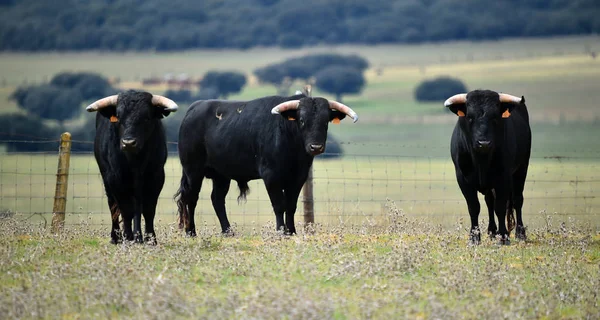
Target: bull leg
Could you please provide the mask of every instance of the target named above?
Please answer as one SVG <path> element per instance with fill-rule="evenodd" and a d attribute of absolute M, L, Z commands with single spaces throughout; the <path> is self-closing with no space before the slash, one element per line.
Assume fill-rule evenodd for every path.
<path fill-rule="evenodd" d="M 470 185 L 461 175 L 457 175 L 458 179 L 459 186 L 467 203 L 471 224 L 469 243 L 476 245 L 480 243 L 481 239 L 481 234 L 480 229 L 478 223 L 478 218 L 480 211 L 480 204 L 479 200 L 477 196 L 477 190 Z"/>
<path fill-rule="evenodd" d="M 296 234 L 296 230 L 294 221 L 294 217 L 297 207 L 297 203 L 299 195 L 302 185 L 300 187 L 296 187 L 296 186 L 285 189 L 285 202 L 286 206 L 285 213 L 285 224 L 290 235 L 291 234 Z"/>
<path fill-rule="evenodd" d="M 119 207 L 118 207 L 116 202 L 112 196 L 108 196 L 108 204 L 110 209 L 112 225 L 111 232 L 111 244 L 117 244 L 122 242 L 122 235 L 120 231 L 119 223 L 120 213 Z"/>
<path fill-rule="evenodd" d="M 123 217 L 123 222 L 124 236 L 125 240 L 129 241 L 133 241 L 134 239 L 134 237 L 132 229 L 132 219 L 130 218 Z"/>
<path fill-rule="evenodd" d="M 125 240 L 130 241 L 134 241 L 134 233 L 132 230 L 132 223 L 134 219 L 135 215 L 135 203 L 134 205 L 135 200 L 133 198 L 125 197 L 117 198 L 117 202 L 119 203 L 119 208 L 121 212 L 121 216 L 123 220 L 123 231 Z"/>
<path fill-rule="evenodd" d="M 141 212 L 139 208 L 136 208 L 136 211 L 134 215 L 134 221 L 133 219 L 134 225 L 133 224 L 134 241 L 136 243 L 143 243 L 143 238 L 141 228 Z"/>
<path fill-rule="evenodd" d="M 222 233 L 225 234 L 232 233 L 231 227 L 227 217 L 225 203 L 225 198 L 229 190 L 231 180 L 225 177 L 219 175 L 214 177 L 213 178 L 213 189 L 211 195 L 211 200 L 216 214 L 219 220 L 222 229 Z"/>
<path fill-rule="evenodd" d="M 155 246 L 157 244 L 155 231 L 154 228 L 154 221 L 157 202 L 164 183 L 164 170 L 160 170 L 154 174 L 154 179 L 146 179 L 146 182 L 144 186 L 144 193 L 145 197 L 143 199 L 142 210 L 145 223 L 144 241 Z"/>
<path fill-rule="evenodd" d="M 287 231 L 285 229 L 283 214 L 285 210 L 285 199 L 282 187 L 277 183 L 269 182 L 265 181 L 266 188 L 274 211 L 276 218 L 276 226 L 277 230 Z"/>
<path fill-rule="evenodd" d="M 178 193 L 179 193 L 179 197 L 177 201 L 180 218 L 180 227 L 184 227 L 187 235 L 194 237 L 196 236 L 195 223 L 194 218 L 195 210 L 204 178 L 204 171 L 200 168 L 188 167 L 184 167 L 181 183 Z"/>
<path fill-rule="evenodd" d="M 499 235 L 501 236 L 500 243 L 502 245 L 509 245 L 510 241 L 508 231 L 506 224 L 506 212 L 508 201 L 509 193 L 504 190 L 496 189 L 496 193 L 495 212 L 498 219 L 499 230 Z"/>
<path fill-rule="evenodd" d="M 485 200 L 488 211 L 489 218 L 488 229 L 488 234 L 492 239 L 496 237 L 497 231 L 497 227 L 495 222 L 494 207 L 495 199 L 494 192 L 492 191 L 488 191 L 485 195 Z"/>
<path fill-rule="evenodd" d="M 513 188 L 513 202 L 514 208 L 516 212 L 516 230 L 515 235 L 517 239 L 522 240 L 526 240 L 526 230 L 523 223 L 522 216 L 522 208 L 524 200 L 523 194 L 524 186 L 527 174 L 527 165 L 524 170 L 520 170 L 515 174 L 513 179 L 514 183 Z"/>

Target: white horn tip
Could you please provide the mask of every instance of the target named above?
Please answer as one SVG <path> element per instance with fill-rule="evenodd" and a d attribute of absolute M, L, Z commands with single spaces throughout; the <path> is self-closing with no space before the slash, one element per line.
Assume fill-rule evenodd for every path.
<path fill-rule="evenodd" d="M 351 116 L 352 120 L 353 118 L 353 123 L 356 123 L 357 122 L 359 118 L 357 114 L 354 112 L 353 112 Z"/>
<path fill-rule="evenodd" d="M 280 114 L 279 108 L 278 107 L 274 107 L 271 111 L 271 114 Z"/>
<path fill-rule="evenodd" d="M 88 105 L 90 106 L 86 107 L 86 111 L 91 112 L 97 111 L 97 106 L 96 108 L 95 104 L 91 104 L 93 105 Z"/>

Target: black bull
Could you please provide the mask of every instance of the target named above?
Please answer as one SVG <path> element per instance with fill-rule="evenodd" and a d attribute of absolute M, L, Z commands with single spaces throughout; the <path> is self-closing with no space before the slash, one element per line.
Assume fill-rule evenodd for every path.
<path fill-rule="evenodd" d="M 348 115 L 356 121 L 359 117 L 350 108 L 340 103 L 322 98 L 314 98 L 303 95 L 297 95 L 290 97 L 271 96 L 249 101 L 227 101 L 217 100 L 197 101 L 190 106 L 180 126 L 178 149 L 183 172 L 179 189 L 175 196 L 179 209 L 180 225 L 190 235 L 195 235 L 194 212 L 204 177 L 212 179 L 213 185 L 211 200 L 223 232 L 230 232 L 230 224 L 227 218 L 225 206 L 225 197 L 229 190 L 231 179 L 236 180 L 240 191 L 239 199 L 245 198 L 248 188 L 247 182 L 256 179 L 263 179 L 275 213 L 277 229 L 290 233 L 295 233 L 294 216 L 300 191 L 306 180 L 315 155 L 325 152 L 328 125 L 330 121 L 336 122 Z"/>
<path fill-rule="evenodd" d="M 86 110 L 90 112 L 97 111 L 96 122 L 96 132 L 94 144 L 94 153 L 104 184 L 112 221 L 111 242 L 117 244 L 122 238 L 119 229 L 119 214 L 123 219 L 125 239 L 140 243 L 144 241 L 141 231 L 141 216 L 143 212 L 145 223 L 145 240 L 156 244 L 156 237 L 153 225 L 157 201 L 164 183 L 164 166 L 167 156 L 167 150 L 165 132 L 160 119 L 177 110 L 177 105 L 167 98 L 145 92 L 128 91 L 101 99 L 88 106 Z"/>
<path fill-rule="evenodd" d="M 478 224 L 480 208 L 477 192 L 484 194 L 489 216 L 488 233 L 492 236 L 500 234 L 500 244 L 509 244 L 509 234 L 514 224 L 513 208 L 516 212 L 516 238 L 525 240 L 526 234 L 522 219 L 523 191 L 527 173 L 531 149 L 531 132 L 529 124 L 529 117 L 524 97 L 520 98 L 487 90 L 477 90 L 464 94 L 458 94 L 448 99 L 444 105 L 459 116 L 451 140 L 451 154 L 455 169 L 458 184 L 466 200 L 471 221 L 470 241 L 476 244 L 480 242 L 480 230 Z M 495 223 L 494 211 L 498 219 L 498 228 Z"/>

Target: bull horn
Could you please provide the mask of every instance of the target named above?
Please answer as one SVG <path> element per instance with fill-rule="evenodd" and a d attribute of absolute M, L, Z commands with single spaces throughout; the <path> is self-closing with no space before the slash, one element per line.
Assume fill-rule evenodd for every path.
<path fill-rule="evenodd" d="M 274 114 L 279 114 L 282 112 L 289 110 L 294 110 L 298 109 L 299 104 L 300 100 L 291 100 L 279 104 L 273 108 L 272 107 L 271 113 Z"/>
<path fill-rule="evenodd" d="M 114 106 L 117 104 L 118 96 L 119 95 L 112 95 L 98 100 L 86 107 L 86 111 L 90 112 L 94 112 L 99 110 L 100 109 L 110 106 Z"/>
<path fill-rule="evenodd" d="M 448 107 L 451 105 L 459 103 L 466 103 L 467 94 L 465 93 L 460 93 L 462 94 L 457 94 L 449 98 L 444 102 L 444 106 L 447 107 Z"/>
<path fill-rule="evenodd" d="M 509 94 L 499 93 L 499 96 L 500 102 L 507 103 L 521 103 L 523 99 Z"/>
<path fill-rule="evenodd" d="M 344 113 L 354 120 L 353 121 L 355 124 L 358 120 L 358 115 L 349 107 L 339 102 L 331 100 L 332 101 L 329 101 L 330 108 Z"/>
<path fill-rule="evenodd" d="M 176 103 L 172 100 L 160 95 L 153 95 L 152 98 L 152 104 L 156 106 L 163 107 L 166 111 L 175 112 L 179 109 Z"/>

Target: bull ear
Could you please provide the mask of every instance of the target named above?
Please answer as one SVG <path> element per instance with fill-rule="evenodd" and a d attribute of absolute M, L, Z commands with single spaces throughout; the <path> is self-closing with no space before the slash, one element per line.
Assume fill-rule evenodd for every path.
<path fill-rule="evenodd" d="M 444 106 L 451 110 L 455 114 L 460 117 L 464 117 L 466 113 L 466 102 L 467 94 L 465 93 L 460 93 L 462 94 L 457 94 L 449 98 L 444 102 Z"/>
<path fill-rule="evenodd" d="M 156 117 L 160 119 L 166 117 L 170 115 L 171 111 L 170 111 L 163 109 L 154 108 L 155 112 L 155 117 Z"/>
<path fill-rule="evenodd" d="M 517 101 L 517 99 L 511 99 L 514 101 L 501 102 L 500 106 L 503 118 L 507 118 L 510 117 L 511 113 L 512 113 L 513 109 L 521 104 L 525 104 L 525 99 L 523 95 L 520 100 Z"/>
<path fill-rule="evenodd" d="M 449 110 L 453 112 L 455 114 L 460 117 L 464 117 L 466 114 L 466 103 L 456 103 L 458 104 L 454 104 L 447 106 Z"/>
<path fill-rule="evenodd" d="M 116 113 L 116 106 L 108 106 L 97 110 L 98 114 L 99 113 L 103 116 L 111 120 L 111 122 L 116 122 L 118 121 Z"/>
<path fill-rule="evenodd" d="M 297 120 L 297 113 L 298 113 L 296 109 L 291 109 L 293 110 L 288 110 L 280 112 L 281 116 L 288 120 L 293 121 Z"/>
<path fill-rule="evenodd" d="M 333 124 L 337 124 L 346 117 L 346 114 L 337 110 L 330 109 L 329 121 L 335 123 Z"/>

